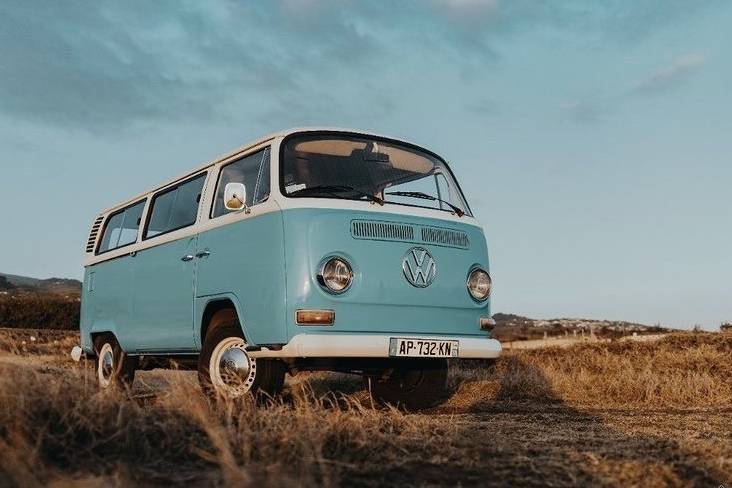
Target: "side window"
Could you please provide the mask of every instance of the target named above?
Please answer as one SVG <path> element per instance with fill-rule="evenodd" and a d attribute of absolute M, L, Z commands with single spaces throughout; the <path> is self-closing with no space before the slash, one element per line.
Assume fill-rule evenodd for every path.
<path fill-rule="evenodd" d="M 186 227 L 195 223 L 206 173 L 203 173 L 195 178 L 158 194 L 153 197 L 151 214 L 145 233 L 145 239 Z"/>
<path fill-rule="evenodd" d="M 270 193 L 270 147 L 263 150 L 247 156 L 225 166 L 221 169 L 211 216 L 215 218 L 228 213 L 225 208 L 223 199 L 226 183 L 244 183 L 247 190 L 247 205 L 252 206 L 266 201 Z"/>
<path fill-rule="evenodd" d="M 122 224 L 124 220 L 124 212 L 121 212 L 109 217 L 107 221 L 101 243 L 98 252 L 102 253 L 116 248 L 118 243 Z"/>
<path fill-rule="evenodd" d="M 117 212 L 108 218 L 99 248 L 97 254 L 106 252 L 132 244 L 137 241 L 138 232 L 145 204 L 144 200 Z"/>

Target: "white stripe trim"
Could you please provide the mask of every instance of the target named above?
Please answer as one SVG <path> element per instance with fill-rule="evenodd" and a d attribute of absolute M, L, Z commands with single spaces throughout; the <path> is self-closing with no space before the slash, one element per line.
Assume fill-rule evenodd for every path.
<path fill-rule="evenodd" d="M 199 215 L 199 221 L 194 225 L 136 243 L 119 249 L 95 256 L 90 254 L 84 262 L 84 266 L 90 266 L 178 240 L 186 238 L 220 227 L 274 212 L 290 209 L 340 209 L 373 213 L 388 214 L 405 217 L 421 217 L 442 220 L 446 222 L 471 225 L 478 228 L 482 228 L 475 218 L 466 216 L 460 217 L 443 211 L 424 208 L 387 204 L 382 206 L 365 201 L 356 201 L 320 198 L 287 198 L 280 196 L 272 196 L 266 201 L 250 208 L 252 213 L 248 214 L 242 211 L 230 213 L 213 219 L 209 218 L 208 213 L 214 192 L 210 192 L 207 198 L 206 206 L 199 209 L 199 213 L 206 211 L 204 216 Z M 139 232 L 141 238 L 143 226 Z"/>
<path fill-rule="evenodd" d="M 396 215 L 422 217 L 469 225 L 482 228 L 476 219 L 467 215 L 460 217 L 450 212 L 430 208 L 396 204 L 387 202 L 384 206 L 367 201 L 326 198 L 315 198 L 305 197 L 289 198 L 278 195 L 278 199 L 283 210 L 304 208 L 319 209 L 339 209 L 391 214 Z"/>

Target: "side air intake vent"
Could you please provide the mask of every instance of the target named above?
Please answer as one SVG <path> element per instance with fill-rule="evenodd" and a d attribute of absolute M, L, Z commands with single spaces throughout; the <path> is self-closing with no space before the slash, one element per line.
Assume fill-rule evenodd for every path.
<path fill-rule="evenodd" d="M 412 225 L 387 222 L 360 220 L 354 220 L 351 224 L 351 230 L 353 238 L 362 239 L 388 240 L 397 241 L 414 241 L 414 228 Z"/>
<path fill-rule="evenodd" d="M 94 252 L 96 244 L 97 238 L 99 234 L 102 223 L 104 219 L 104 216 L 99 216 L 94 222 L 91 229 L 87 243 L 86 248 L 86 252 L 90 253 Z"/>
<path fill-rule="evenodd" d="M 468 235 L 464 232 L 447 229 L 428 227 L 423 227 L 421 230 L 421 236 L 424 243 L 468 249 L 470 245 Z"/>

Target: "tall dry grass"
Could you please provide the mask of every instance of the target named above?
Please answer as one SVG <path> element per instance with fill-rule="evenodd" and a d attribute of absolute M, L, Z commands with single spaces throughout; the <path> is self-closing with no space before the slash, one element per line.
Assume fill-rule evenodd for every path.
<path fill-rule="evenodd" d="M 80 368 L 21 367 L 0 361 L 0 486 L 42 486 L 48 483 L 102 485 L 189 483 L 243 486 L 332 486 L 369 478 L 383 467 L 448 464 L 464 457 L 465 429 L 457 430 L 450 414 L 478 413 L 499 415 L 512 409 L 570 406 L 577 411 L 612 407 L 703 408 L 729 407 L 732 402 L 732 336 L 681 333 L 654 343 L 619 343 L 579 346 L 571 348 L 526 351 L 504 357 L 493 367 L 458 365 L 450 375 L 455 394 L 440 408 L 425 415 L 409 415 L 393 409 L 375 410 L 358 381 L 315 374 L 309 381 L 290 382 L 285 398 L 263 406 L 244 401 L 209 405 L 189 380 L 175 378 L 153 398 L 98 392 L 87 370 Z M 332 393 L 334 387 L 347 393 Z"/>
<path fill-rule="evenodd" d="M 453 377 L 457 392 L 449 403 L 452 407 L 467 407 L 473 402 L 479 405 L 487 401 L 561 403 L 602 408 L 611 407 L 710 408 L 730 407 L 732 403 L 732 335 L 702 333 L 670 334 L 658 341 L 648 342 L 626 341 L 580 345 L 569 348 L 552 348 L 529 350 L 504 356 L 492 370 L 476 368 L 458 370 Z"/>
<path fill-rule="evenodd" d="M 0 328 L 0 353 L 7 352 L 19 355 L 44 355 L 67 356 L 67 354 L 73 347 L 79 343 L 79 334 L 70 331 L 46 329 L 28 329 Z"/>
<path fill-rule="evenodd" d="M 0 367 L 0 485 L 41 486 L 53 479 L 93 478 L 100 476 L 133 483 L 160 480 L 179 482 L 194 481 L 222 482 L 230 486 L 264 485 L 269 486 L 332 486 L 338 484 L 343 470 L 363 463 L 365 458 L 374 463 L 392 462 L 406 449 L 413 454 L 425 451 L 420 441 L 422 419 L 408 416 L 394 409 L 377 410 L 354 399 L 333 394 L 318 396 L 305 384 L 292 389 L 287 399 L 258 405 L 251 401 L 223 402 L 212 406 L 189 382 L 175 382 L 152 403 L 130 399 L 127 393 L 99 392 L 83 371 L 50 377 L 39 371 L 11 371 Z"/>

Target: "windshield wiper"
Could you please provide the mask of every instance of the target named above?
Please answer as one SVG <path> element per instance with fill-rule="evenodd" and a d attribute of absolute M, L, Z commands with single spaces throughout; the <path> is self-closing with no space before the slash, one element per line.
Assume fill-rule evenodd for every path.
<path fill-rule="evenodd" d="M 393 195 L 397 196 L 410 197 L 414 198 L 440 202 L 445 204 L 451 208 L 459 217 L 466 215 L 464 211 L 458 207 L 447 201 L 428 194 L 422 192 L 406 191 L 395 191 L 393 192 L 386 192 L 386 195 Z"/>
<path fill-rule="evenodd" d="M 321 193 L 319 192 L 328 193 L 355 193 L 360 196 L 366 198 L 370 201 L 383 206 L 384 204 L 384 200 L 377 196 L 350 186 L 344 185 L 318 185 L 313 187 L 303 188 L 290 193 L 289 196 L 300 194 L 313 193 Z"/>

